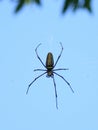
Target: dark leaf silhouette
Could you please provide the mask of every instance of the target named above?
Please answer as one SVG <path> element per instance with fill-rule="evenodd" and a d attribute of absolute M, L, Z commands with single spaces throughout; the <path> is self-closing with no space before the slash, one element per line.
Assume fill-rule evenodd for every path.
<path fill-rule="evenodd" d="M 38 5 L 42 4 L 41 3 L 40 0 L 19 0 L 18 2 L 18 6 L 17 4 L 15 11 L 16 13 L 21 10 L 25 3 L 31 2 L 34 3 L 34 2 Z"/>
<path fill-rule="evenodd" d="M 91 5 L 91 0 L 85 0 L 84 7 L 84 8 L 88 9 L 89 12 L 92 12 Z"/>
<path fill-rule="evenodd" d="M 73 10 L 74 11 L 75 11 L 80 8 L 84 9 L 85 8 L 90 12 L 92 12 L 91 5 L 91 0 L 81 0 L 83 1 L 75 0 L 65 0 L 64 3 L 62 11 L 62 13 L 65 13 L 68 9 L 69 8 Z"/>
<path fill-rule="evenodd" d="M 89 13 L 90 12 L 91 13 L 92 12 L 92 8 L 91 3 L 92 0 L 63 0 L 64 2 L 61 10 L 63 14 L 66 13 L 67 10 L 69 9 L 73 11 L 77 11 L 79 9 L 87 9 Z M 42 0 L 10 0 L 16 2 L 17 2 L 16 8 L 15 9 L 15 13 L 19 12 L 24 6 L 25 5 L 29 3 L 32 4 L 36 3 L 34 4 L 41 6 L 42 2 Z"/>
<path fill-rule="evenodd" d="M 22 9 L 23 6 L 25 2 L 25 0 L 19 0 L 19 2 L 15 10 L 15 12 L 17 12 L 21 9 Z"/>

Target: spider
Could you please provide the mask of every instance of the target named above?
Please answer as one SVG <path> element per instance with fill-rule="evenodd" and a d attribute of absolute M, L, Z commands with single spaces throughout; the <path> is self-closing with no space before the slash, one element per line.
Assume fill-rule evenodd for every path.
<path fill-rule="evenodd" d="M 55 69 L 55 67 L 57 64 L 62 54 L 63 50 L 62 42 L 61 44 L 60 42 L 61 47 L 61 51 L 55 63 L 54 64 L 53 54 L 50 52 L 47 54 L 46 63 L 45 65 L 39 56 L 37 51 L 38 47 L 42 44 L 41 43 L 36 47 L 35 51 L 38 59 L 45 68 L 46 69 L 34 69 L 34 71 L 44 71 L 44 73 L 43 73 L 37 77 L 29 84 L 27 89 L 26 94 L 28 94 L 29 89 L 32 84 L 39 78 L 45 74 L 48 74 L 45 76 L 50 77 L 53 79 L 53 80 L 55 92 L 56 106 L 57 110 L 58 108 L 57 93 L 55 79 L 54 78 L 54 74 L 58 76 L 64 80 L 70 88 L 73 93 L 74 93 L 74 91 L 71 86 L 70 84 L 64 77 L 54 71 L 65 70 L 69 70 L 66 68 L 61 68 Z"/>

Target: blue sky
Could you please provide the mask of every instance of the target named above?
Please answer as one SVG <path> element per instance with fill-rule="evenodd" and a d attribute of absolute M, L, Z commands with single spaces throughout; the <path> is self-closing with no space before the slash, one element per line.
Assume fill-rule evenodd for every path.
<path fill-rule="evenodd" d="M 33 130 L 54 130 L 52 129 L 61 130 L 98 130 L 98 64 L 98 6 L 98 1 L 94 1 L 92 4 L 93 8 L 93 12 L 91 15 L 86 11 L 80 10 L 75 13 L 73 13 L 69 10 L 63 17 L 60 12 L 62 6 L 62 2 L 58 1 L 59 2 L 49 1 L 43 1 L 43 7 L 38 7 L 35 5 L 29 5 L 23 8 L 24 9 L 17 14 L 12 13 L 16 4 L 4 1 L 0 3 L 0 130 L 28 130 L 26 129 Z M 43 67 L 36 57 L 35 50 L 36 46 L 40 43 L 43 43 L 38 49 L 39 54 L 45 64 L 45 62 L 47 53 L 51 51 L 54 56 L 54 62 L 61 51 L 60 42 L 62 42 L 64 49 L 61 57 L 56 67 L 57 68 L 70 68 L 66 71 L 58 71 L 58 73 L 65 77 L 66 80 L 70 82 L 71 85 L 75 92 L 74 95 L 70 90 L 69 86 L 59 77 L 55 76 L 56 86 L 57 84 L 58 101 L 58 105 L 59 109 L 57 110 L 55 106 L 55 96 L 53 82 L 51 78 L 47 78 L 45 75 L 36 81 L 31 87 L 29 91 L 28 95 L 26 95 L 26 91 L 29 83 L 42 72 L 34 72 L 33 70 L 36 68 L 43 68 Z"/>

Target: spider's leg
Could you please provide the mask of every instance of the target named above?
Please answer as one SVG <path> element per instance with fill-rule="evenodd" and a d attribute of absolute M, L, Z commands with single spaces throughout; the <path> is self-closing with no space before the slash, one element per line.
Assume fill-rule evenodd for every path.
<path fill-rule="evenodd" d="M 56 69 L 53 69 L 53 71 L 65 70 L 70 70 L 67 68 L 60 68 Z"/>
<path fill-rule="evenodd" d="M 44 69 L 34 69 L 34 71 L 47 71 Z"/>
<path fill-rule="evenodd" d="M 35 50 L 37 57 L 44 67 L 46 68 L 46 67 L 41 59 L 38 54 L 37 49 L 41 44 L 41 42 L 36 48 Z"/>
<path fill-rule="evenodd" d="M 74 93 L 74 91 L 71 86 L 69 82 L 62 76 L 55 72 L 52 72 L 63 79 L 69 86 L 72 92 Z"/>
<path fill-rule="evenodd" d="M 56 108 L 58 109 L 58 105 L 57 96 L 56 83 L 55 82 L 54 75 L 52 76 L 54 85 L 55 91 L 56 104 Z"/>
<path fill-rule="evenodd" d="M 44 72 L 44 73 L 35 78 L 28 86 L 26 93 L 27 95 L 29 90 L 29 89 L 32 84 L 39 78 L 48 72 Z"/>
<path fill-rule="evenodd" d="M 55 67 L 57 63 L 61 56 L 63 49 L 62 43 L 60 43 L 61 45 L 61 51 L 55 63 L 54 67 Z"/>

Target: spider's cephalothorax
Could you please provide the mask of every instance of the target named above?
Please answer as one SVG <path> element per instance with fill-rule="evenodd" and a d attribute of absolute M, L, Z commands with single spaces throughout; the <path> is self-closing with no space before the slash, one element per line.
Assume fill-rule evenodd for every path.
<path fill-rule="evenodd" d="M 57 95 L 56 85 L 54 77 L 54 74 L 58 76 L 64 80 L 70 88 L 73 93 L 74 93 L 74 91 L 71 86 L 70 84 L 64 77 L 54 71 L 65 70 L 69 70 L 66 68 L 62 68 L 54 69 L 60 58 L 63 50 L 63 47 L 61 43 L 60 42 L 61 47 L 61 51 L 55 63 L 54 65 L 54 63 L 53 54 L 50 52 L 47 54 L 46 63 L 45 65 L 39 56 L 37 52 L 37 49 L 41 44 L 38 45 L 35 50 L 37 57 L 42 64 L 45 68 L 46 69 L 36 69 L 33 71 L 44 71 L 44 73 L 43 73 L 34 79 L 29 85 L 27 89 L 26 95 L 27 94 L 31 85 L 39 78 L 45 74 L 47 74 L 47 77 L 51 77 L 53 80 L 55 91 L 56 102 L 56 106 L 58 109 Z"/>

